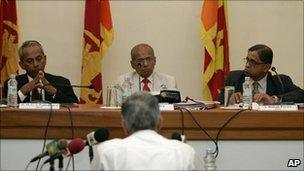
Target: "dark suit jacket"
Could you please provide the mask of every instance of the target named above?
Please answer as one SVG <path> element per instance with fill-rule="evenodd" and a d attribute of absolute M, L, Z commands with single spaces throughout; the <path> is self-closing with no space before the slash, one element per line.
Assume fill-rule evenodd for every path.
<path fill-rule="evenodd" d="M 266 94 L 270 95 L 271 96 L 275 95 L 278 97 L 282 98 L 282 102 L 293 102 L 300 103 L 304 102 L 304 90 L 293 84 L 293 83 L 290 77 L 286 75 L 280 74 L 279 76 L 281 79 L 283 84 L 283 88 L 279 81 L 278 76 L 274 75 L 274 77 L 269 71 L 267 78 L 267 83 Z M 243 70 L 238 70 L 234 71 L 231 71 L 227 77 L 225 81 L 225 86 L 234 86 L 235 88 L 235 92 L 243 92 L 243 90 L 242 85 L 245 79 L 245 74 Z M 224 100 L 224 87 L 218 97 L 218 100 L 223 104 Z"/>
<path fill-rule="evenodd" d="M 58 86 L 61 85 L 71 85 L 69 80 L 63 77 L 59 76 L 52 75 L 47 73 L 45 73 L 45 77 L 48 82 L 54 86 L 57 90 L 56 94 L 54 98 L 50 95 L 45 92 L 45 100 L 50 102 L 57 103 L 77 103 L 79 102 L 78 99 L 73 90 L 72 87 L 68 86 Z M 20 88 L 24 85 L 29 82 L 27 74 L 21 74 L 23 75 L 18 75 L 17 74 L 16 79 L 18 83 L 17 89 L 20 90 Z M 27 96 L 23 102 L 30 102 L 30 93 L 29 93 L 25 95 Z M 4 90 L 4 94 L 8 93 L 7 92 L 7 80 L 4 85 L 5 85 Z M 18 102 L 20 102 L 19 96 L 18 98 Z"/>

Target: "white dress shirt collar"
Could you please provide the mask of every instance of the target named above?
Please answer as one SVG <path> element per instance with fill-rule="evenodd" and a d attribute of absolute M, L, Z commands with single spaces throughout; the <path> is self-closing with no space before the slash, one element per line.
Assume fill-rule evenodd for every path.
<path fill-rule="evenodd" d="M 152 92 L 153 89 L 154 79 L 153 80 L 155 72 L 154 72 L 148 77 L 147 76 L 148 81 L 149 79 L 148 86 Z M 143 83 L 144 77 L 139 76 L 140 84 L 140 90 L 143 90 L 144 82 Z"/>
<path fill-rule="evenodd" d="M 268 74 L 266 74 L 263 78 L 258 81 L 257 80 L 258 84 L 258 89 L 260 93 L 266 93 L 267 83 L 267 78 Z M 254 80 L 250 78 L 252 82 L 255 82 Z"/>

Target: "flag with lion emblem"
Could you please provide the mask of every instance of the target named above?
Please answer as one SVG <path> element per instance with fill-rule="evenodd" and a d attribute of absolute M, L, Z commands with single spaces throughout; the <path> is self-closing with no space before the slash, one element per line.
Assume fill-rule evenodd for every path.
<path fill-rule="evenodd" d="M 18 54 L 18 27 L 17 22 L 16 1 L 14 0 L 0 0 L 0 36 L 1 34 L 0 41 L 0 72 L 1 83 L 2 85 L 4 81 L 8 79 L 10 74 L 17 74 L 18 72 L 18 61 L 19 63 Z"/>
<path fill-rule="evenodd" d="M 225 78 L 228 74 L 230 70 L 229 53 L 228 40 L 227 17 L 227 1 L 223 0 L 205 0 L 202 7 L 201 18 L 201 39 L 203 43 L 204 47 L 205 54 L 204 61 L 203 86 L 203 94 L 204 100 L 217 100 L 218 95 L 220 91 L 223 87 Z"/>
<path fill-rule="evenodd" d="M 85 19 L 84 23 L 83 46 L 82 62 L 81 81 L 81 85 L 92 85 L 93 89 L 81 89 L 80 96 L 80 103 L 85 104 L 103 104 L 102 83 L 101 63 L 105 53 L 111 44 L 114 36 L 110 9 L 110 5 L 108 0 L 86 0 L 85 5 Z"/>

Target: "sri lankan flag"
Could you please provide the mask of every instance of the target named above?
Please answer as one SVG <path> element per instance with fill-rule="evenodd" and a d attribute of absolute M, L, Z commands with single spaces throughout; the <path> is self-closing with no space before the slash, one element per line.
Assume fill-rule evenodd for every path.
<path fill-rule="evenodd" d="M 216 100 L 220 90 L 223 86 L 225 77 L 228 74 L 230 66 L 229 61 L 228 36 L 227 29 L 227 0 L 205 0 L 202 7 L 201 18 L 201 39 L 203 43 L 204 47 L 204 53 L 205 55 L 204 60 L 203 87 L 203 92 L 204 100 Z"/>
<path fill-rule="evenodd" d="M 16 1 L 14 0 L 0 0 L 0 69 L 1 85 L 7 79 L 8 79 L 10 74 L 17 74 L 18 72 L 18 64 L 19 60 L 18 55 L 18 29 L 17 22 Z"/>
<path fill-rule="evenodd" d="M 80 96 L 80 103 L 87 104 L 103 104 L 102 85 L 101 62 L 104 55 L 108 48 L 112 44 L 114 34 L 113 31 L 109 0 L 86 0 L 85 5 L 85 19 L 84 24 L 83 45 L 82 60 L 81 83 L 83 85 L 93 85 L 95 89 L 81 89 Z"/>

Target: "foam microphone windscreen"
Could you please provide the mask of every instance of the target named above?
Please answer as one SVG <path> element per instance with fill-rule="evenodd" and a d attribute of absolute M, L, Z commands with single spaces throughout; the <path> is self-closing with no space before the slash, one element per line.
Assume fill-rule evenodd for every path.
<path fill-rule="evenodd" d="M 102 142 L 107 140 L 109 136 L 109 132 L 108 129 L 104 128 L 99 128 L 101 129 L 96 130 L 94 134 L 94 137 L 97 142 Z"/>
<path fill-rule="evenodd" d="M 172 139 L 173 139 L 177 140 L 182 141 L 182 139 L 181 134 L 180 134 L 177 132 L 173 132 L 171 138 Z"/>
<path fill-rule="evenodd" d="M 68 144 L 67 140 L 63 139 L 59 139 L 61 140 L 58 140 L 58 146 L 60 150 L 66 149 L 68 145 Z"/>
<path fill-rule="evenodd" d="M 59 140 L 54 140 L 47 144 L 46 147 L 47 151 L 47 155 L 52 156 L 56 154 L 62 150 L 63 149 L 67 148 L 67 141 L 65 139 L 61 139 Z"/>
<path fill-rule="evenodd" d="M 80 138 L 75 138 L 77 139 L 73 139 L 68 145 L 68 149 L 71 154 L 76 154 L 83 150 L 83 149 L 85 146 L 85 145 L 84 141 Z"/>

